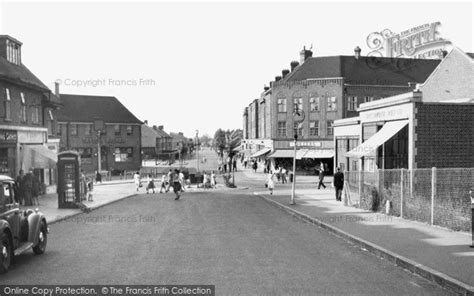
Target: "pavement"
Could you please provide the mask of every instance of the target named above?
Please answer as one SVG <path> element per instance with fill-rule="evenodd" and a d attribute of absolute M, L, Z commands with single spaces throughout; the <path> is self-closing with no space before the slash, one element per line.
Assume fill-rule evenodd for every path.
<path fill-rule="evenodd" d="M 471 233 L 458 232 L 443 228 L 380 213 L 376 213 L 349 206 L 344 206 L 344 202 L 335 201 L 335 192 L 331 185 L 324 189 L 318 190 L 316 185 L 308 186 L 308 177 L 304 176 L 297 178 L 295 197 L 296 205 L 290 205 L 291 184 L 276 184 L 275 189 L 272 195 L 264 188 L 255 190 L 254 194 L 294 216 L 319 226 L 338 236 L 358 245 L 363 248 L 410 271 L 437 283 L 457 293 L 464 295 L 474 295 L 474 249 L 470 247 L 472 243 Z M 243 173 L 247 178 L 264 182 L 266 178 L 263 174 L 244 169 Z"/>

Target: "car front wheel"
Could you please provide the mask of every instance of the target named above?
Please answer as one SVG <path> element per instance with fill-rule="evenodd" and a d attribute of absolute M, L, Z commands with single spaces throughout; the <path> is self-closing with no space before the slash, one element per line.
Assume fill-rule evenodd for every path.
<path fill-rule="evenodd" d="M 42 221 L 40 225 L 40 230 L 39 234 L 38 241 L 37 245 L 33 247 L 33 250 L 35 254 L 42 254 L 45 252 L 47 243 L 47 229 L 46 224 Z"/>
<path fill-rule="evenodd" d="M 12 245 L 10 240 L 6 234 L 1 235 L 0 258 L 0 273 L 6 273 L 8 270 L 10 266 L 12 259 Z"/>

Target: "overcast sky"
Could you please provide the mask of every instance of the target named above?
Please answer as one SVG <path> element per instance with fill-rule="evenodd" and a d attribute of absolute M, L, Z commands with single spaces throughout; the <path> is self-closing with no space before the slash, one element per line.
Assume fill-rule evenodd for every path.
<path fill-rule="evenodd" d="M 427 23 L 441 21 L 440 35 L 465 51 L 473 52 L 473 2 L 396 2 L 269 2 L 180 2 L 176 3 L 156 2 L 66 2 L 13 2 L 3 1 L 0 5 L 0 33 L 9 35 L 23 42 L 22 62 L 48 86 L 54 90 L 54 81 L 62 81 L 61 93 L 106 95 L 115 96 L 141 120 L 148 120 L 150 124 L 164 125 L 166 131 L 182 132 L 189 137 L 194 136 L 196 129 L 212 136 L 217 128 L 231 129 L 242 128 L 242 113 L 244 108 L 262 92 L 264 86 L 284 69 L 288 69 L 291 61 L 299 59 L 299 51 L 305 46 L 313 46 L 314 56 L 352 55 L 355 46 L 361 46 L 363 55 L 368 53 L 366 38 L 370 33 L 388 28 L 394 32 L 399 32 Z"/>

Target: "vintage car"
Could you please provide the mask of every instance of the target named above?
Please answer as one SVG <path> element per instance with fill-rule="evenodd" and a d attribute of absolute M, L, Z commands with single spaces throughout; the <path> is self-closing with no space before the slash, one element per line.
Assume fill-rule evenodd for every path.
<path fill-rule="evenodd" d="M 15 182 L 11 177 L 0 175 L 0 244 L 0 273 L 7 272 L 13 260 L 14 256 L 18 255 L 32 248 L 35 254 L 43 254 L 46 250 L 48 229 L 47 222 L 43 214 L 37 210 L 34 211 L 30 209 L 24 210 L 20 210 L 16 194 Z"/>

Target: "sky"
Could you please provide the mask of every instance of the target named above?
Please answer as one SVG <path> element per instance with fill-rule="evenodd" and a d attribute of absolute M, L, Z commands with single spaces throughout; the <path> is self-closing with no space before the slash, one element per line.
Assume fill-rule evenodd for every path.
<path fill-rule="evenodd" d="M 55 81 L 61 82 L 60 93 L 115 96 L 141 121 L 147 120 L 150 125 L 163 125 L 166 132 L 183 132 L 185 136 L 193 137 L 197 132 L 213 136 L 217 128 L 230 129 L 242 128 L 242 116 L 244 108 L 261 95 L 264 87 L 285 69 L 289 69 L 291 60 L 299 60 L 299 52 L 304 46 L 313 48 L 313 56 L 352 55 L 356 46 L 361 47 L 363 56 L 370 51 L 366 43 L 367 36 L 371 33 L 389 29 L 394 32 L 400 32 L 426 23 L 441 22 L 440 35 L 466 52 L 473 52 L 473 2 L 465 2 L 355 2 L 319 2 L 313 1 L 295 2 L 273 1 L 251 2 L 198 2 L 136 2 L 115 1 L 97 2 L 39 2 L 0 1 L 0 34 L 7 34 L 22 42 L 22 62 L 53 91 Z"/>

